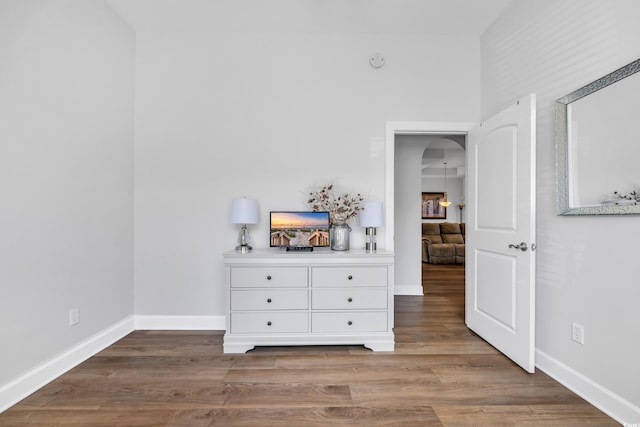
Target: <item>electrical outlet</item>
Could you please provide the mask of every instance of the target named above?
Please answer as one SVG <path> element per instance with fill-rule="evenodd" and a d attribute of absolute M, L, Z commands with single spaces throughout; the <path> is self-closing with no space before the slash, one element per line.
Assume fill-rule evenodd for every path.
<path fill-rule="evenodd" d="M 584 344 L 584 328 L 583 326 L 576 323 L 572 323 L 572 340 L 580 344 Z"/>
<path fill-rule="evenodd" d="M 75 325 L 79 323 L 79 308 L 74 308 L 69 311 L 69 326 L 71 326 Z"/>

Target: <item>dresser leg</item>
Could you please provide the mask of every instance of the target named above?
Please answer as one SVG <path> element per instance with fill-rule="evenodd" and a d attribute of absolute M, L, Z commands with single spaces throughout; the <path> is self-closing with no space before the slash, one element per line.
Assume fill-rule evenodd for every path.
<path fill-rule="evenodd" d="M 371 349 L 375 352 L 394 352 L 395 344 L 393 339 L 389 340 L 379 341 L 372 341 L 364 342 L 363 345 L 367 348 Z"/>
<path fill-rule="evenodd" d="M 226 343 L 226 341 L 223 345 L 223 354 L 241 354 L 245 353 L 250 350 L 252 350 L 255 346 L 251 344 L 239 343 Z"/>

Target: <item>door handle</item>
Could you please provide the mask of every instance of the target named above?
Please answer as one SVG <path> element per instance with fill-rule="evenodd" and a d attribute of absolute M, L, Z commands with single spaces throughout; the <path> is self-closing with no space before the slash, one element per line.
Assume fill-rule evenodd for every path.
<path fill-rule="evenodd" d="M 512 244 L 509 244 L 509 248 L 518 249 L 519 249 L 524 252 L 527 251 L 528 247 L 528 246 L 525 242 L 521 242 L 521 243 L 516 245 Z"/>

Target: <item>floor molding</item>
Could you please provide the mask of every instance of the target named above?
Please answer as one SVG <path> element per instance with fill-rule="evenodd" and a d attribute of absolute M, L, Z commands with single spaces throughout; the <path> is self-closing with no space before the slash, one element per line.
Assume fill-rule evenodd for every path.
<path fill-rule="evenodd" d="M 135 330 L 225 330 L 225 316 L 157 316 L 139 315 L 128 317 L 73 346 L 55 357 L 37 366 L 18 378 L 0 387 L 0 412 L 2 412 L 61 375 L 125 336 Z M 619 422 L 629 424 L 640 423 L 640 408 L 631 403 L 540 350 L 536 350 L 536 366 L 556 380 Z M 400 286 L 395 289 L 397 295 L 422 295 L 422 287 Z"/>
<path fill-rule="evenodd" d="M 38 365 L 19 377 L 0 387 L 0 412 L 2 412 L 66 372 L 125 336 L 134 330 L 134 316 L 129 316 L 92 336 L 69 348 L 53 358 Z"/>
<path fill-rule="evenodd" d="M 169 316 L 147 315 L 131 315 L 66 350 L 55 357 L 35 367 L 7 384 L 0 386 L 0 412 L 4 411 L 63 374 L 135 330 L 226 330 L 226 316 Z"/>
<path fill-rule="evenodd" d="M 394 294 L 397 295 L 417 295 L 422 296 L 423 294 L 423 289 L 421 285 L 419 286 L 400 286 L 396 285 L 394 288 Z"/>
<path fill-rule="evenodd" d="M 602 411 L 619 422 L 625 425 L 640 425 L 640 408 L 566 365 L 558 360 L 539 350 L 536 350 L 536 367 L 543 371 L 560 383 L 577 394 Z"/>
<path fill-rule="evenodd" d="M 159 315 L 135 315 L 135 329 L 138 330 L 226 330 L 226 316 L 175 316 L 171 315 L 167 316 Z"/>

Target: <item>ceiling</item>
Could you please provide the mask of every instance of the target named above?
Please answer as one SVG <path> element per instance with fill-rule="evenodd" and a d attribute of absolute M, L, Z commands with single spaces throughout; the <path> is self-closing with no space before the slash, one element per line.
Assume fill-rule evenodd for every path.
<path fill-rule="evenodd" d="M 166 31 L 268 33 L 314 33 L 458 35 L 479 37 L 513 0 L 106 0 L 137 32 Z"/>
<path fill-rule="evenodd" d="M 466 176 L 466 137 L 461 135 L 424 135 L 423 138 L 430 143 L 423 152 L 422 163 L 422 178 L 444 178 L 445 174 L 445 169 L 444 162 L 447 162 L 446 170 L 447 177 L 451 178 L 456 177 L 460 178 Z"/>

